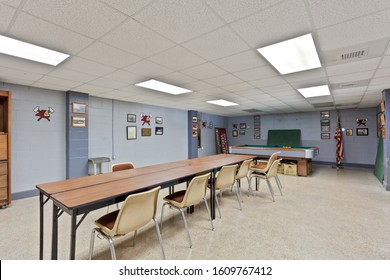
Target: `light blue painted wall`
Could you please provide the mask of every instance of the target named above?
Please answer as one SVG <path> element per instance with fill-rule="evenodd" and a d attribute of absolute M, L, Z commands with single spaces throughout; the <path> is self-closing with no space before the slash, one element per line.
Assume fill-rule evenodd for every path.
<path fill-rule="evenodd" d="M 215 132 L 215 128 L 226 128 L 227 126 L 227 118 L 225 117 L 203 113 L 199 114 L 199 116 L 202 121 L 207 123 L 207 127 L 201 129 L 201 137 L 202 141 L 201 145 L 202 147 L 198 149 L 198 157 L 215 154 L 216 153 Z M 209 128 L 209 125 L 211 121 L 213 126 Z"/>
<path fill-rule="evenodd" d="M 4 90 L 12 90 L 12 124 L 11 128 L 12 136 L 11 144 L 12 162 L 12 174 L 11 179 L 12 189 L 12 193 L 31 191 L 35 191 L 36 184 L 64 179 L 66 174 L 65 156 L 66 144 L 65 132 L 66 124 L 66 101 L 65 94 L 61 92 L 30 87 L 7 84 L 2 84 L 0 88 Z M 33 110 L 37 105 L 42 109 L 54 108 L 54 112 L 50 118 L 50 122 L 45 119 L 38 121 Z"/>
<path fill-rule="evenodd" d="M 337 123 L 337 111 L 330 111 L 330 140 L 321 140 L 320 112 L 314 112 L 287 114 L 269 115 L 261 115 L 261 139 L 254 139 L 253 120 L 253 116 L 230 118 L 228 120 L 228 127 L 229 145 L 239 145 L 248 144 L 267 145 L 267 140 L 268 130 L 273 129 L 301 129 L 301 134 L 302 146 L 314 146 L 319 147 L 320 154 L 313 160 L 323 162 L 335 162 L 335 150 L 336 142 L 334 139 L 334 134 Z M 346 136 L 344 130 L 343 134 L 345 154 L 344 163 L 370 165 L 374 165 L 376 156 L 377 144 L 376 108 L 365 108 L 363 109 L 353 109 L 339 110 L 342 128 L 349 129 L 353 129 L 353 136 Z M 368 122 L 366 127 L 369 129 L 369 136 L 356 136 L 356 129 L 358 126 L 356 120 L 368 118 Z M 245 135 L 238 135 L 238 137 L 232 137 L 232 131 L 233 123 L 237 124 L 239 128 L 240 123 L 246 123 Z"/>
<path fill-rule="evenodd" d="M 89 101 L 89 136 L 89 157 L 107 156 L 112 158 L 111 164 L 116 162 L 131 161 L 138 167 L 172 161 L 187 159 L 188 155 L 187 121 L 188 115 L 187 111 L 135 103 L 120 101 L 114 101 L 90 96 Z M 127 126 L 137 126 L 137 139 L 131 140 L 127 140 L 126 131 Z M 152 118 L 150 125 L 142 125 L 140 114 L 142 113 L 147 114 L 152 113 Z M 141 128 L 152 128 L 152 136 L 149 137 L 141 136 Z M 136 123 L 127 122 L 127 114 L 136 114 Z M 163 135 L 155 135 L 155 130 L 156 126 L 164 128 Z M 164 122 L 160 125 L 155 123 L 155 117 L 161 117 Z M 108 165 L 102 169 L 104 173 L 108 170 Z"/>

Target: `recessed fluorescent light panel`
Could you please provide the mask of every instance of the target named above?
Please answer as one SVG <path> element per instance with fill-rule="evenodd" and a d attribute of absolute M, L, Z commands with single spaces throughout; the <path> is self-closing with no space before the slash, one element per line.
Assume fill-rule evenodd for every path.
<path fill-rule="evenodd" d="M 256 50 L 265 57 L 282 75 L 297 72 L 321 67 L 321 65 L 315 46 L 311 33 L 305 35 L 281 42 L 261 48 Z"/>
<path fill-rule="evenodd" d="M 138 83 L 135 85 L 138 86 L 154 90 L 176 95 L 192 92 L 192 91 L 187 89 L 176 86 L 162 82 L 152 79 L 144 82 Z"/>
<path fill-rule="evenodd" d="M 318 86 L 306 88 L 296 89 L 306 98 L 322 96 L 325 96 L 330 95 L 330 91 L 328 85 L 320 85 L 322 86 Z"/>
<path fill-rule="evenodd" d="M 224 100 L 222 99 L 217 100 L 207 101 L 207 103 L 209 103 L 225 107 L 232 106 L 237 106 L 238 104 Z"/>
<path fill-rule="evenodd" d="M 69 55 L 31 44 L 25 42 L 10 38 L 0 35 L 0 53 L 18 57 L 51 65 L 56 66 L 67 58 L 69 57 Z"/>

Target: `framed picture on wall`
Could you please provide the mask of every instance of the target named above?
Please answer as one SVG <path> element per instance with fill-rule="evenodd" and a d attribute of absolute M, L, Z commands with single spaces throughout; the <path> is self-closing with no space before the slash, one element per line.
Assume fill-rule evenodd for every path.
<path fill-rule="evenodd" d="M 135 123 L 136 121 L 136 115 L 134 114 L 127 114 L 127 122 L 130 122 Z"/>
<path fill-rule="evenodd" d="M 321 139 L 324 140 L 329 140 L 330 138 L 330 133 L 321 133 Z"/>
<path fill-rule="evenodd" d="M 86 114 L 87 109 L 87 105 L 83 103 L 81 103 L 73 102 L 72 105 L 72 113 L 79 114 Z"/>
<path fill-rule="evenodd" d="M 356 135 L 359 136 L 367 136 L 369 135 L 368 128 L 356 128 Z"/>
<path fill-rule="evenodd" d="M 151 128 L 142 128 L 141 131 L 141 136 L 151 136 L 152 132 L 151 133 Z"/>
<path fill-rule="evenodd" d="M 79 116 L 72 116 L 72 127 L 86 127 L 86 117 L 82 116 L 83 117 Z"/>
<path fill-rule="evenodd" d="M 163 135 L 163 127 L 155 127 L 155 135 Z"/>
<path fill-rule="evenodd" d="M 240 129 L 246 129 L 246 123 L 240 123 Z"/>
<path fill-rule="evenodd" d="M 238 135 L 238 130 L 232 130 L 232 135 L 233 137 L 237 137 Z"/>
<path fill-rule="evenodd" d="M 163 118 L 161 117 L 156 117 L 155 119 L 155 123 L 158 124 L 163 124 Z"/>
<path fill-rule="evenodd" d="M 321 111 L 321 118 L 329 118 L 330 116 L 330 112 L 328 111 Z"/>
<path fill-rule="evenodd" d="M 346 136 L 353 136 L 353 130 L 351 129 L 346 129 Z"/>
<path fill-rule="evenodd" d="M 137 138 L 137 133 L 136 126 L 127 126 L 127 131 L 126 129 L 127 136 L 127 140 L 132 140 Z"/>

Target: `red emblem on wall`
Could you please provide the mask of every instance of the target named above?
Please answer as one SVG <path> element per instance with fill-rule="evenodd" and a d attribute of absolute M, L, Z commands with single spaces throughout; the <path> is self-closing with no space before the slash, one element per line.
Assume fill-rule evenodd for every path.
<path fill-rule="evenodd" d="M 39 108 L 41 107 L 37 106 L 32 110 L 35 112 L 35 116 L 40 117 L 36 120 L 39 121 L 43 118 L 48 120 L 49 121 L 50 121 L 50 117 L 53 112 L 54 114 L 54 110 L 50 107 L 47 109 L 41 109 Z"/>
<path fill-rule="evenodd" d="M 140 115 L 142 123 L 142 125 L 145 125 L 145 123 L 149 125 L 150 127 L 150 123 L 152 116 L 152 114 L 151 113 L 147 114 L 141 113 Z"/>

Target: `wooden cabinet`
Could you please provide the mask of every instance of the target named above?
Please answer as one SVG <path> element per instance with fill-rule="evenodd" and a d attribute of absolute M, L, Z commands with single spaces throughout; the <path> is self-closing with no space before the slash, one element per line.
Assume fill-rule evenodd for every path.
<path fill-rule="evenodd" d="M 11 146 L 10 148 L 11 142 L 11 92 L 7 91 L 0 91 L 0 207 L 8 206 L 11 202 Z"/>

